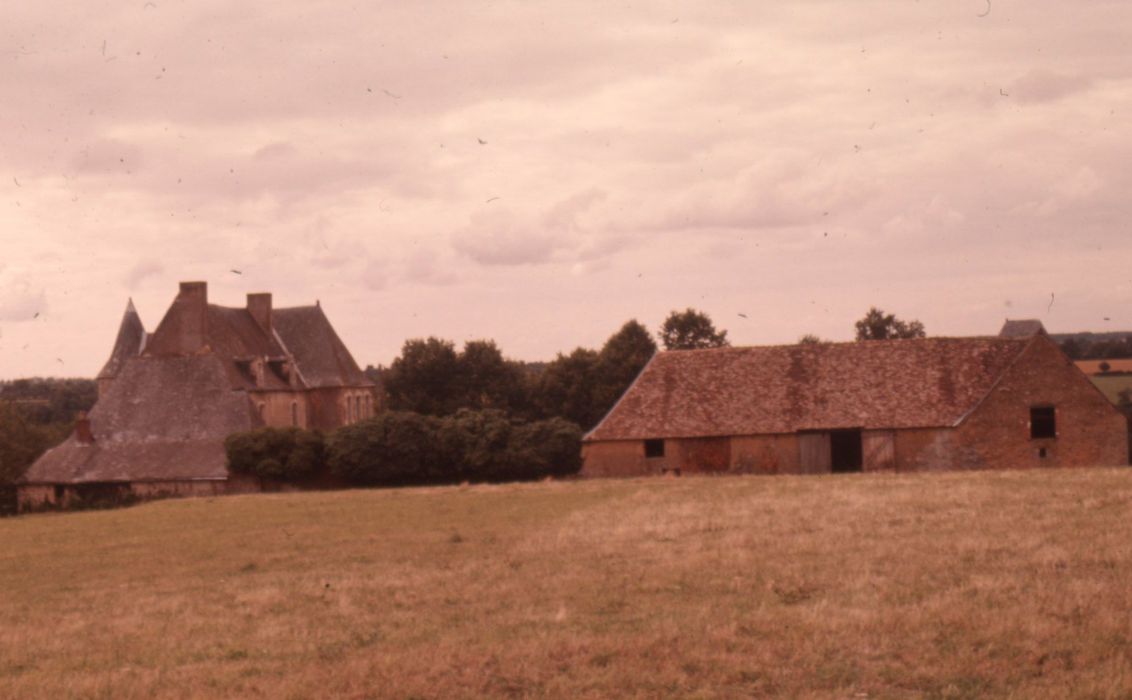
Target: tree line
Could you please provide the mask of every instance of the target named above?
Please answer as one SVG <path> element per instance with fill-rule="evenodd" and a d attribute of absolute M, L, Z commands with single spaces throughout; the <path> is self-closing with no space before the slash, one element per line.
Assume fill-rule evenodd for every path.
<path fill-rule="evenodd" d="M 27 378 L 7 381 L 0 380 L 0 484 L 10 483 L 18 479 L 43 452 L 62 441 L 72 431 L 75 416 L 81 411 L 90 410 L 97 397 L 96 381 L 83 379 Z"/>

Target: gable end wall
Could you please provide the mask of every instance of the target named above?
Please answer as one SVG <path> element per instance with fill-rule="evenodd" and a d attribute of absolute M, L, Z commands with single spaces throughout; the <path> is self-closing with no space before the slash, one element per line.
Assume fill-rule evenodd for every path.
<path fill-rule="evenodd" d="M 1128 435 L 1126 420 L 1056 346 L 1045 337 L 1037 337 L 1019 357 L 988 396 L 955 431 L 956 443 L 972 463 L 966 466 L 981 468 L 1011 468 L 1117 466 L 1128 464 Z M 1030 406 L 1051 405 L 1056 409 L 1056 439 L 1030 439 Z M 1045 459 L 1038 456 L 1041 448 L 1047 450 Z"/>

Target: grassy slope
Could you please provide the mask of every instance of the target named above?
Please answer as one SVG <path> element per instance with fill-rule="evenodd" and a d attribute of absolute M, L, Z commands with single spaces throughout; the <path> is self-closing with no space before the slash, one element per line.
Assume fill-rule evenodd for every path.
<path fill-rule="evenodd" d="M 0 521 L 0 696 L 149 698 L 211 695 L 279 697 L 654 696 L 938 697 L 999 696 L 1129 697 L 1132 693 L 1132 470 L 1082 470 L 897 476 L 664 479 L 256 496 L 161 502 L 119 511 L 33 516 Z"/>

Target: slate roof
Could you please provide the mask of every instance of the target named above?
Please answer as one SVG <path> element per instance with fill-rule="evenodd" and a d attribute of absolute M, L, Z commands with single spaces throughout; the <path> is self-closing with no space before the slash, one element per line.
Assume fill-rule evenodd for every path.
<path fill-rule="evenodd" d="M 251 428 L 259 422 L 247 393 L 231 390 L 223 363 L 215 354 L 181 357 L 137 357 L 128 359 L 119 375 L 89 413 L 94 444 L 79 443 L 73 436 L 38 459 L 22 479 L 29 483 L 61 483 L 122 480 L 199 479 L 227 478 L 223 440 L 229 434 Z"/>
<path fill-rule="evenodd" d="M 1027 338 L 1037 334 L 1046 334 L 1046 330 L 1040 320 L 1036 319 L 1019 319 L 1015 320 L 1007 319 L 999 333 L 999 337 L 1016 338 Z"/>
<path fill-rule="evenodd" d="M 119 373 L 126 360 L 139 354 L 145 346 L 147 334 L 131 299 L 124 313 L 111 355 L 99 373 L 97 379 L 113 378 Z"/>
<path fill-rule="evenodd" d="M 585 437 L 586 441 L 789 433 L 802 430 L 850 428 L 881 429 L 952 426 L 973 409 L 1028 343 L 1029 339 L 997 338 L 930 338 L 916 339 L 658 352 L 607 416 Z"/>
<path fill-rule="evenodd" d="M 273 313 L 273 326 L 286 348 L 294 357 L 306 386 L 313 388 L 341 386 L 373 386 L 373 382 L 366 377 L 334 330 L 319 305 L 276 309 Z"/>
<path fill-rule="evenodd" d="M 66 483 L 108 481 L 220 479 L 228 477 L 223 442 L 228 435 L 263 425 L 248 392 L 337 387 L 372 387 L 318 306 L 273 309 L 269 333 L 246 308 L 232 308 L 195 302 L 185 295 L 183 289 L 153 334 L 148 337 L 132 303 L 128 304 L 112 354 L 99 376 L 114 379 L 88 415 L 94 443 L 80 443 L 73 436 L 38 459 L 22 479 L 27 483 Z M 258 384 L 249 363 L 266 360 L 279 364 L 280 372 L 266 366 Z M 289 377 L 280 367 L 290 360 L 295 368 Z M 205 333 L 193 336 L 191 329 L 203 327 Z M 199 345 L 187 345 L 186 336 Z"/>

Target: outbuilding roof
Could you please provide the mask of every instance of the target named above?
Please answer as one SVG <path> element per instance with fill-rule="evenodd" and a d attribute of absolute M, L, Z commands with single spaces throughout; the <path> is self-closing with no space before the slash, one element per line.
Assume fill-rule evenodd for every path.
<path fill-rule="evenodd" d="M 658 352 L 607 416 L 586 437 L 586 441 L 793 433 L 797 431 L 849 428 L 880 429 L 952 426 L 973 409 L 1031 340 L 1026 338 L 929 338 Z"/>

